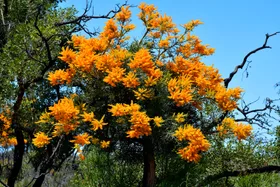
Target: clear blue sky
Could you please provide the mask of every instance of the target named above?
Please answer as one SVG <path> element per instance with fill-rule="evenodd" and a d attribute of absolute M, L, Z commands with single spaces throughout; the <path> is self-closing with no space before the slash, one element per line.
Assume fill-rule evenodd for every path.
<path fill-rule="evenodd" d="M 263 45 L 266 33 L 273 33 L 280 30 L 280 1 L 278 0 L 219 0 L 172 0 L 174 1 L 166 0 L 147 0 L 146 3 L 156 5 L 160 13 L 165 13 L 173 18 L 173 20 L 177 25 L 185 23 L 193 19 L 199 19 L 205 23 L 197 28 L 193 33 L 200 37 L 205 44 L 209 44 L 216 49 L 215 54 L 202 60 L 207 64 L 212 64 L 219 69 L 223 77 L 228 77 L 229 73 L 235 68 L 235 66 L 241 63 L 245 55 L 252 50 Z M 254 107 L 261 107 L 265 98 L 268 97 L 274 99 L 279 97 L 278 89 L 273 86 L 280 80 L 280 34 L 270 38 L 268 44 L 273 48 L 263 50 L 252 56 L 249 60 L 252 60 L 248 78 L 244 75 L 242 79 L 243 70 L 240 71 L 231 83 L 229 87 L 239 86 L 245 90 L 245 94 L 244 98 L 248 102 L 254 101 L 260 97 L 259 101 Z M 94 10 L 94 15 L 101 15 L 105 14 L 115 6 L 115 4 L 124 2 L 124 0 L 93 0 Z M 85 6 L 85 0 L 68 0 L 62 6 L 69 6 L 73 5 L 81 12 Z M 95 20 L 90 23 L 91 28 L 98 27 L 102 29 L 104 20 Z M 138 21 L 135 36 L 143 33 L 143 29 Z M 134 5 L 138 5 L 143 1 L 133 0 L 129 0 L 128 3 Z M 138 14 L 138 8 L 132 8 L 134 15 Z M 133 21 L 137 20 L 137 16 L 133 16 Z"/>

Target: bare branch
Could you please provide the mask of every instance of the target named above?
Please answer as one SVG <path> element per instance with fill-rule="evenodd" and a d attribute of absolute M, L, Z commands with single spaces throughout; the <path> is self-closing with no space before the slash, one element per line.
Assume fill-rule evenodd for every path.
<path fill-rule="evenodd" d="M 274 102 L 278 100 L 272 100 L 268 98 L 265 101 L 265 105 L 263 108 L 259 108 L 251 110 L 250 109 L 250 105 L 256 102 L 257 100 L 247 104 L 243 101 L 244 106 L 241 107 L 243 108 L 238 107 L 237 110 L 243 117 L 235 120 L 235 121 L 240 122 L 247 122 L 251 124 L 255 124 L 261 127 L 262 128 L 267 129 L 269 128 L 266 128 L 271 126 L 271 119 L 279 121 L 273 117 L 273 113 L 271 112 L 276 112 L 279 110 L 275 104 L 274 106 Z"/>
<path fill-rule="evenodd" d="M 253 50 L 246 55 L 243 60 L 242 63 L 236 66 L 233 72 L 231 72 L 228 78 L 224 79 L 224 84 L 227 89 L 228 87 L 228 86 L 232 79 L 238 71 L 238 70 L 243 68 L 248 61 L 248 58 L 253 54 L 259 51 L 264 49 L 271 48 L 271 47 L 267 45 L 268 39 L 271 37 L 276 35 L 280 33 L 280 32 L 276 32 L 272 34 L 266 34 L 266 37 L 264 43 L 261 47 L 259 47 L 254 50 Z"/>
<path fill-rule="evenodd" d="M 205 178 L 205 180 L 201 181 L 203 182 L 197 185 L 198 186 L 202 186 L 206 184 L 208 184 L 213 181 L 216 181 L 222 178 L 227 177 L 234 177 L 250 175 L 250 174 L 265 173 L 280 172 L 280 166 L 277 166 L 271 165 L 269 166 L 265 166 L 263 167 L 250 169 L 238 171 L 225 171 L 221 173 L 213 175 L 211 175 Z"/>
<path fill-rule="evenodd" d="M 115 6 L 117 7 L 113 10 L 110 10 L 107 14 L 101 15 L 87 15 L 90 10 L 92 3 L 92 1 L 90 1 L 90 3 L 87 1 L 85 9 L 82 15 L 77 17 L 77 18 L 73 20 L 65 21 L 57 23 L 55 23 L 55 26 L 60 26 L 72 24 L 78 24 L 80 27 L 82 23 L 85 23 L 89 21 L 89 20 L 96 19 L 109 19 L 114 18 L 117 13 L 120 12 L 122 7 L 128 5 L 127 1 L 120 6 L 118 5 Z"/>

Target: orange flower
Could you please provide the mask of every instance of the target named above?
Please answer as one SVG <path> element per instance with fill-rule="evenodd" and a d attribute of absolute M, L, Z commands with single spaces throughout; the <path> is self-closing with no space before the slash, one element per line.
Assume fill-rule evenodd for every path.
<path fill-rule="evenodd" d="M 177 78 L 170 79 L 170 80 L 168 84 L 168 90 L 170 94 L 169 98 L 170 98 L 175 101 L 176 105 L 178 106 L 182 106 L 185 104 L 189 103 L 192 99 L 192 88 L 191 90 L 192 83 L 190 80 L 190 78 L 186 76 L 180 76 L 177 80 Z"/>
<path fill-rule="evenodd" d="M 109 41 L 119 36 L 118 28 L 117 27 L 116 23 L 113 19 L 109 19 L 106 23 L 105 28 L 104 26 L 104 31 L 99 35 L 103 38 L 107 38 L 108 42 Z"/>
<path fill-rule="evenodd" d="M 210 144 L 205 138 L 203 134 L 200 130 L 201 129 L 197 129 L 190 125 L 187 125 L 183 127 L 180 127 L 176 130 L 174 135 L 178 140 L 179 141 L 185 141 L 183 140 L 189 141 L 189 145 L 188 146 L 184 148 L 179 150 L 178 153 L 184 159 L 189 161 L 190 162 L 195 161 L 193 162 L 198 162 L 200 158 L 199 152 L 204 152 L 208 150 L 210 146 Z"/>
<path fill-rule="evenodd" d="M 103 129 L 103 125 L 104 126 L 108 124 L 103 122 L 105 116 L 104 114 L 100 120 L 94 119 L 91 123 L 92 127 L 93 125 L 92 129 L 95 131 L 99 129 Z"/>
<path fill-rule="evenodd" d="M 95 113 L 91 112 L 90 113 L 84 112 L 84 114 L 80 116 L 83 116 L 84 119 L 82 120 L 85 122 L 91 122 L 94 118 L 94 114 Z"/>
<path fill-rule="evenodd" d="M 133 90 L 135 91 L 133 91 L 137 100 L 142 100 L 151 99 L 153 95 L 150 89 L 146 89 L 138 88 L 138 91 Z"/>
<path fill-rule="evenodd" d="M 86 133 L 82 133 L 84 134 L 80 134 L 76 136 L 74 136 L 74 140 L 71 140 L 69 141 L 75 144 L 81 144 L 79 145 L 84 146 L 86 144 L 90 144 L 89 138 L 90 139 L 93 137 L 88 135 L 90 134 Z"/>
<path fill-rule="evenodd" d="M 176 114 L 176 117 L 174 112 L 173 117 L 175 117 L 175 121 L 179 123 L 183 123 L 185 120 L 185 116 L 187 116 L 187 114 L 181 113 Z"/>
<path fill-rule="evenodd" d="M 51 142 L 49 140 L 52 138 L 48 138 L 48 136 L 43 132 L 37 132 L 39 133 L 35 134 L 35 137 L 32 141 L 35 146 L 39 148 L 43 147 Z"/>
<path fill-rule="evenodd" d="M 129 72 L 122 80 L 124 86 L 128 88 L 133 88 L 137 87 L 140 83 L 138 78 L 137 78 L 135 73 L 131 72 Z"/>
<path fill-rule="evenodd" d="M 194 28 L 195 27 L 201 24 L 202 24 L 204 23 L 199 20 L 193 20 L 189 22 L 186 24 L 182 26 L 189 31 L 192 31 Z"/>
<path fill-rule="evenodd" d="M 243 90 L 238 87 L 236 88 L 231 88 L 227 90 L 225 87 L 220 86 L 218 92 L 216 94 L 215 98 L 218 103 L 219 107 L 225 111 L 231 111 L 237 108 L 237 104 L 236 101 L 242 96 L 240 96 L 242 91 Z"/>
<path fill-rule="evenodd" d="M 78 118 L 79 111 L 75 106 L 73 100 L 65 97 L 65 98 L 59 100 L 58 103 L 54 104 L 53 106 L 49 107 L 50 113 L 59 123 L 65 124 L 73 120 Z"/>
<path fill-rule="evenodd" d="M 104 149 L 109 147 L 110 143 L 110 141 L 105 141 L 103 139 L 100 143 L 101 148 L 103 148 Z"/>
<path fill-rule="evenodd" d="M 148 117 L 145 112 L 135 111 L 137 112 L 133 112 L 130 120 L 129 121 L 133 124 L 131 128 L 132 129 L 127 132 L 129 138 L 139 138 L 139 137 L 144 135 L 146 136 L 150 135 L 152 130 L 151 129 L 150 124 L 149 126 L 149 121 L 152 119 Z"/>
<path fill-rule="evenodd" d="M 67 46 L 65 49 L 63 46 L 61 53 L 60 51 L 61 56 L 58 57 L 58 58 L 67 63 L 70 63 L 75 59 L 76 55 L 74 51 Z"/>
<path fill-rule="evenodd" d="M 163 117 L 155 116 L 153 119 L 154 122 L 157 127 L 160 127 L 161 126 L 161 122 L 162 123 L 165 121 L 161 118 Z"/>
<path fill-rule="evenodd" d="M 238 123 L 232 128 L 233 130 L 233 132 L 235 136 L 236 136 L 238 140 L 245 139 L 249 136 L 251 135 L 252 131 L 252 126 L 249 124 L 245 125 L 247 124 Z"/>
<path fill-rule="evenodd" d="M 220 135 L 226 134 L 228 131 L 232 131 L 234 134 L 238 139 L 238 140 L 245 139 L 249 136 L 251 135 L 252 131 L 252 126 L 249 124 L 236 123 L 233 118 L 225 118 L 219 126 L 218 124 L 217 130 L 219 131 Z"/>
<path fill-rule="evenodd" d="M 124 6 L 122 7 L 120 12 L 116 14 L 116 19 L 119 21 L 124 22 L 130 19 L 131 15 L 131 11 L 129 10 L 129 6 L 124 7 Z"/>
<path fill-rule="evenodd" d="M 116 83 L 118 83 L 122 81 L 125 70 L 125 69 L 117 67 L 115 68 L 114 68 L 110 71 L 108 71 L 108 75 L 103 79 L 103 81 L 109 84 L 113 87 L 116 87 Z"/>
<path fill-rule="evenodd" d="M 108 111 L 112 113 L 112 116 L 124 116 L 129 114 L 130 112 L 130 107 L 129 105 L 117 103 L 116 105 L 108 105 L 112 107 L 112 108 L 108 110 Z"/>
<path fill-rule="evenodd" d="M 50 72 L 48 76 L 48 80 L 49 80 L 51 85 L 53 86 L 62 84 L 67 83 L 69 84 L 72 80 L 73 76 L 74 78 L 75 72 L 73 69 L 69 69 L 65 70 L 66 71 L 59 69 L 61 70 L 57 70 L 54 72 Z"/>
<path fill-rule="evenodd" d="M 78 155 L 80 159 L 81 160 L 85 160 L 85 156 L 81 153 L 79 154 Z"/>
<path fill-rule="evenodd" d="M 78 47 L 86 41 L 86 38 L 83 36 L 81 36 L 73 35 L 72 38 L 71 37 L 74 47 L 77 48 Z"/>
<path fill-rule="evenodd" d="M 155 67 L 155 66 L 152 60 L 152 57 L 147 49 L 140 49 L 139 51 L 135 53 L 134 59 L 128 64 L 131 69 L 135 69 L 139 68 L 143 70 L 145 73 L 149 73 L 149 71 Z"/>
<path fill-rule="evenodd" d="M 19 143 L 17 143 L 17 140 L 14 136 L 13 138 L 9 138 L 8 141 L 8 145 L 11 146 L 15 146 Z"/>
<path fill-rule="evenodd" d="M 159 47 L 164 48 L 168 48 L 169 47 L 169 43 L 168 39 L 164 39 L 166 40 L 161 40 L 158 45 Z"/>

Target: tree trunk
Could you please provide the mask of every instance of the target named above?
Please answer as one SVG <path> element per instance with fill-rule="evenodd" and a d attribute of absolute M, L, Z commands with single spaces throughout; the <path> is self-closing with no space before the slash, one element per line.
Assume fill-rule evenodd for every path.
<path fill-rule="evenodd" d="M 44 181 L 45 177 L 45 172 L 42 172 L 41 170 L 40 175 L 39 177 L 38 177 L 33 185 L 33 187 L 41 187 Z"/>
<path fill-rule="evenodd" d="M 22 131 L 18 129 L 16 129 L 15 132 L 18 144 L 15 146 L 14 153 L 14 164 L 9 177 L 8 180 L 8 186 L 10 187 L 14 187 L 17 177 L 21 169 L 22 165 L 23 158 L 24 152 L 24 140 Z"/>
<path fill-rule="evenodd" d="M 15 135 L 17 140 L 17 144 L 15 147 L 14 151 L 13 166 L 8 178 L 8 186 L 10 187 L 14 187 L 15 185 L 16 180 L 21 169 L 22 165 L 23 158 L 25 145 L 24 142 L 24 136 L 22 131 L 20 127 L 19 120 L 19 114 L 18 114 L 23 98 L 25 91 L 25 90 L 24 86 L 20 85 L 20 91 L 17 97 L 17 99 L 13 107 L 14 112 L 12 116 L 12 129 L 14 126 L 15 131 Z"/>
<path fill-rule="evenodd" d="M 143 187 L 154 187 L 156 183 L 156 176 L 155 169 L 156 167 L 154 153 L 154 146 L 151 138 L 150 137 L 146 137 L 144 138 L 143 147 L 144 167 L 143 182 Z"/>

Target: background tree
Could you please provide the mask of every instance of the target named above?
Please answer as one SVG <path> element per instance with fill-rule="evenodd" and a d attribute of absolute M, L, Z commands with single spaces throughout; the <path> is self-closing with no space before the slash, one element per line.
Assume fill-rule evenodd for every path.
<path fill-rule="evenodd" d="M 66 68 L 66 65 L 61 63 L 57 57 L 60 50 L 65 45 L 72 34 L 85 29 L 83 23 L 89 19 L 78 22 L 63 23 L 66 21 L 80 19 L 87 16 L 85 13 L 79 17 L 75 17 L 76 10 L 72 8 L 61 9 L 57 6 L 60 1 L 24 1 L 0 1 L 1 19 L 1 62 L 0 75 L 1 83 L 0 105 L 1 103 L 1 145 L 13 151 L 13 161 L 6 165 L 8 176 L 3 176 L 4 180 L 8 179 L 7 186 L 14 186 L 21 170 L 24 153 L 29 152 L 33 152 L 31 159 L 35 171 L 39 171 L 38 177 L 34 176 L 29 183 L 39 187 L 42 183 L 46 174 L 52 169 L 58 170 L 65 159 L 71 155 L 73 151 L 71 144 L 59 144 L 59 152 L 57 146 L 50 146 L 43 152 L 31 146 L 34 130 L 38 127 L 35 123 L 38 119 L 38 115 L 64 95 L 69 95 L 69 91 L 65 86 L 63 90 L 59 86 L 51 87 L 45 77 L 45 75 L 48 71 L 61 68 Z M 113 14 L 118 11 L 117 9 L 111 13 Z M 99 16 L 105 19 L 106 16 Z M 4 186 L 5 182 L 1 181 Z M 9 158 L 11 155 L 9 150 Z"/>

